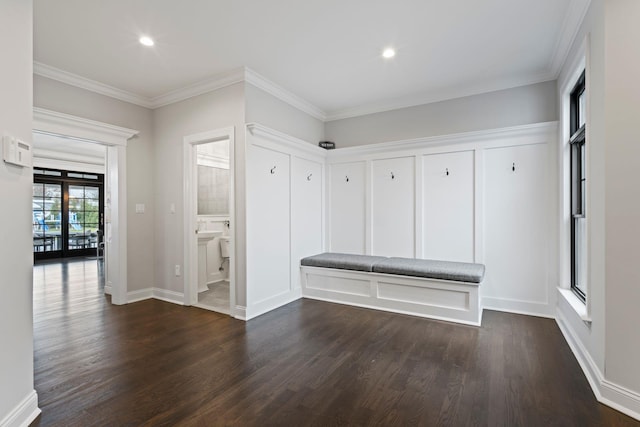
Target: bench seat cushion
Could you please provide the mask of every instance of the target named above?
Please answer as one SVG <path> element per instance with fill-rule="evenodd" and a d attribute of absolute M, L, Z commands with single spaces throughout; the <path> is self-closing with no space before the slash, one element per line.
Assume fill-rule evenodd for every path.
<path fill-rule="evenodd" d="M 374 264 L 387 259 L 386 257 L 359 255 L 339 253 L 332 253 L 328 252 L 304 258 L 301 261 L 301 265 L 306 266 L 353 270 L 358 271 L 372 272 Z"/>
<path fill-rule="evenodd" d="M 447 280 L 474 283 L 481 283 L 483 279 L 485 270 L 485 266 L 481 264 L 466 263 L 408 258 L 389 258 L 376 262 L 373 268 L 373 272 L 391 274 Z"/>

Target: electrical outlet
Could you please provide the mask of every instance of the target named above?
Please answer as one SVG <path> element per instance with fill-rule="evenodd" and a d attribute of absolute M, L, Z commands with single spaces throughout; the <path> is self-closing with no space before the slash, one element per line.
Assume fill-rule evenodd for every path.
<path fill-rule="evenodd" d="M 181 266 L 179 265 L 175 265 L 175 276 L 178 277 L 181 275 Z"/>

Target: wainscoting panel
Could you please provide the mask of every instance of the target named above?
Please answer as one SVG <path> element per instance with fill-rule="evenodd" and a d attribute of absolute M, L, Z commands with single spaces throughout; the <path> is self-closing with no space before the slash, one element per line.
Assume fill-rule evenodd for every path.
<path fill-rule="evenodd" d="M 333 252 L 365 254 L 365 217 L 366 209 L 365 202 L 366 198 L 365 167 L 365 162 L 331 164 L 330 169 L 330 209 L 329 213 L 330 231 L 330 238 L 329 249 Z"/>
<path fill-rule="evenodd" d="M 371 206 L 372 238 L 371 255 L 406 257 L 411 258 L 415 256 L 415 157 L 403 157 L 372 161 L 371 182 L 372 197 Z"/>

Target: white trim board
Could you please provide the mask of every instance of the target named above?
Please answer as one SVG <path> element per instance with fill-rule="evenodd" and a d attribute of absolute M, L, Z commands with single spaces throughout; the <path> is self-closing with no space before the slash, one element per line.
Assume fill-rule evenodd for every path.
<path fill-rule="evenodd" d="M 231 258 L 229 264 L 230 299 L 229 312 L 231 316 L 235 315 L 234 311 L 236 304 L 237 283 L 236 278 L 236 266 L 238 262 L 237 249 L 236 230 L 239 226 L 236 220 L 236 210 L 235 206 L 236 194 L 236 161 L 235 128 L 234 126 L 183 136 L 183 199 L 183 243 L 184 253 L 183 264 L 184 268 L 183 297 L 184 305 L 198 305 L 197 296 L 198 256 L 198 245 L 197 238 L 194 232 L 197 228 L 197 145 L 205 143 L 228 140 L 229 148 L 229 170 L 230 174 L 229 203 L 230 210 L 228 218 L 230 225 L 229 229 Z"/>
<path fill-rule="evenodd" d="M 376 156 L 407 152 L 417 153 L 437 151 L 450 152 L 464 150 L 480 149 L 490 147 L 524 145 L 539 143 L 547 143 L 550 137 L 557 138 L 558 121 L 547 122 L 509 127 L 435 136 L 394 141 L 327 150 L 327 158 L 329 163 L 333 163 L 363 159 L 374 159 Z M 468 147 L 457 147 L 465 144 L 473 144 Z"/>
<path fill-rule="evenodd" d="M 251 144 L 279 151 L 289 155 L 295 155 L 302 156 L 309 159 L 315 159 L 320 161 L 324 161 L 327 155 L 327 150 L 324 149 L 297 138 L 258 123 L 248 123 L 246 126 L 248 131 L 254 136 L 260 136 L 276 143 L 274 146 L 268 146 L 256 140 L 251 141 Z M 286 148 L 286 152 L 281 149 Z"/>
<path fill-rule="evenodd" d="M 33 108 L 33 132 L 61 136 L 89 143 L 95 143 L 106 146 L 105 197 L 105 217 L 110 219 L 104 223 L 106 248 L 105 255 L 106 285 L 105 292 L 111 291 L 113 304 L 119 305 L 127 303 L 127 210 L 126 149 L 128 140 L 137 135 L 138 131 L 40 108 Z"/>
<path fill-rule="evenodd" d="M 0 421 L 0 427 L 27 427 L 37 418 L 41 411 L 38 407 L 38 399 L 36 391 L 32 390 L 27 396 Z"/>

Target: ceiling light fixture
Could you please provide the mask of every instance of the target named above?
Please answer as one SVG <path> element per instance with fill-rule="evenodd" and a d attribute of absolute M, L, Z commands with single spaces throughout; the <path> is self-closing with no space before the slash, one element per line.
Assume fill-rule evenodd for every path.
<path fill-rule="evenodd" d="M 139 38 L 139 42 L 143 45 L 149 47 L 153 46 L 155 44 L 152 38 L 151 38 L 147 36 L 142 36 Z"/>
<path fill-rule="evenodd" d="M 394 57 L 396 53 L 396 51 L 392 48 L 387 48 L 383 51 L 382 55 L 385 59 L 389 59 Z"/>

